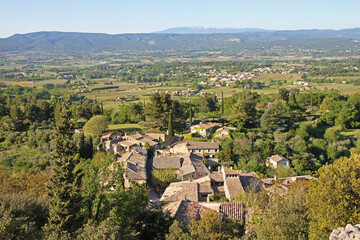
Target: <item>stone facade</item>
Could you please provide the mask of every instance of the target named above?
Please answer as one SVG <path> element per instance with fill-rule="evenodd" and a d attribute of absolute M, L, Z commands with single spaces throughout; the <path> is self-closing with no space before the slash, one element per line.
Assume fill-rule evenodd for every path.
<path fill-rule="evenodd" d="M 356 225 L 347 224 L 346 228 L 342 227 L 338 228 L 333 230 L 329 238 L 329 240 L 349 240 L 360 239 L 360 224 Z"/>

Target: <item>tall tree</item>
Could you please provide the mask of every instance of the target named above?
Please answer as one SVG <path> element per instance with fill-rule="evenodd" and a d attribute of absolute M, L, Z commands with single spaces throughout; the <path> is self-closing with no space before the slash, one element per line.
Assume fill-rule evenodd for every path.
<path fill-rule="evenodd" d="M 190 98 L 189 109 L 189 128 L 191 128 L 192 124 L 192 105 L 191 100 Z"/>
<path fill-rule="evenodd" d="M 223 117 L 224 111 L 224 97 L 223 92 L 222 90 L 222 94 L 221 101 L 222 101 L 221 106 L 221 114 Z"/>
<path fill-rule="evenodd" d="M 146 119 L 150 126 L 150 127 L 159 128 L 162 130 L 166 130 L 168 126 L 169 114 L 171 109 L 173 114 L 172 118 L 174 131 L 182 132 L 186 125 L 182 107 L 177 100 L 172 100 L 170 94 L 163 93 L 159 94 L 160 93 L 155 93 L 150 97 L 151 102 L 147 104 L 146 110 Z"/>
<path fill-rule="evenodd" d="M 174 136 L 173 124 L 172 117 L 172 111 L 171 109 L 169 114 L 168 129 L 168 133 L 170 136 Z"/>
<path fill-rule="evenodd" d="M 72 116 L 71 105 L 71 101 L 68 99 L 57 104 L 55 111 L 55 145 L 56 143 L 53 165 L 53 175 L 50 180 L 48 188 L 48 194 L 50 199 L 49 204 L 49 222 L 46 228 L 47 230 L 53 238 L 58 238 L 62 235 L 72 233 L 78 228 L 81 223 L 78 218 L 81 197 L 80 196 L 80 173 L 74 172 L 75 164 L 78 164 L 74 159 L 74 145 L 72 139 L 74 128 L 71 120 Z"/>
<path fill-rule="evenodd" d="M 247 125 L 251 124 L 255 120 L 256 112 L 255 106 L 256 104 L 255 99 L 256 101 L 256 93 L 252 93 L 249 91 L 244 91 L 240 96 L 239 100 L 233 105 L 229 119 L 232 123 L 236 125 L 240 128 Z"/>

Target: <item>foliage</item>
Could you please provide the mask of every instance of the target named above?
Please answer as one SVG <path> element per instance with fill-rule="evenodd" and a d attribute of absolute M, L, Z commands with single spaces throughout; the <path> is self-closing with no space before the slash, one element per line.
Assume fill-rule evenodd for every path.
<path fill-rule="evenodd" d="M 97 116 L 93 116 L 88 122 L 87 121 L 83 128 L 85 136 L 90 137 L 97 137 L 99 136 L 107 129 L 108 123 L 105 117 L 100 115 L 95 115 Z"/>
<path fill-rule="evenodd" d="M 80 173 L 74 172 L 76 161 L 73 156 L 75 148 L 72 141 L 73 127 L 71 120 L 72 115 L 71 108 L 71 100 L 66 100 L 56 104 L 55 117 L 56 124 L 55 129 L 56 150 L 54 155 L 53 170 L 54 171 L 53 175 L 50 179 L 48 196 L 49 194 L 49 223 L 46 228 L 48 232 L 54 236 L 59 236 L 65 233 L 74 233 L 81 224 L 77 214 L 80 208 L 80 194 L 79 190 L 80 180 Z"/>
<path fill-rule="evenodd" d="M 244 91 L 240 96 L 238 100 L 233 106 L 231 112 L 229 116 L 229 120 L 235 125 L 239 128 L 253 124 L 255 119 L 256 113 L 256 109 L 255 109 L 257 94 L 249 91 Z"/>
<path fill-rule="evenodd" d="M 171 109 L 173 112 L 172 119 L 173 123 L 173 127 L 176 131 L 180 132 L 184 130 L 185 126 L 185 122 L 183 114 L 183 110 L 181 106 L 178 101 L 171 99 L 171 95 L 163 93 L 162 94 L 156 93 L 150 97 L 151 102 L 147 104 L 146 111 L 146 119 L 150 126 L 156 128 L 160 128 L 160 130 L 167 130 L 170 111 Z"/>
<path fill-rule="evenodd" d="M 298 182 L 300 183 L 293 184 L 284 196 L 273 194 L 262 217 L 262 221 L 255 225 L 255 229 L 258 239 L 276 239 L 280 240 L 285 239 L 308 239 L 309 227 L 309 219 L 305 205 L 305 195 L 307 191 L 307 187 L 306 183 Z"/>
<path fill-rule="evenodd" d="M 167 168 L 165 169 L 153 169 L 152 172 L 153 181 L 154 185 L 158 186 L 162 189 L 165 189 L 170 183 L 174 182 L 179 181 L 179 177 L 175 170 L 176 169 Z"/>
<path fill-rule="evenodd" d="M 309 191 L 306 197 L 308 207 L 311 220 L 310 223 L 310 239 L 324 239 L 328 237 L 333 229 L 350 224 L 357 224 L 360 216 L 359 210 L 360 206 L 360 191 L 359 187 L 360 181 L 360 175 L 359 171 L 360 165 L 360 153 L 353 151 L 351 156 L 349 158 L 343 157 L 337 160 L 331 165 L 326 165 L 319 169 L 318 174 L 318 180 L 312 181 L 309 187 Z"/>
<path fill-rule="evenodd" d="M 48 209 L 47 208 L 47 200 L 46 196 L 38 196 L 32 193 L 22 192 L 24 193 L 0 193 L 0 239 L 41 239 L 43 234 L 42 228 L 47 222 Z"/>
<path fill-rule="evenodd" d="M 176 219 L 172 224 L 169 229 L 169 233 L 167 234 L 166 235 L 165 239 L 168 240 L 191 240 L 190 234 L 185 230 L 187 229 L 180 224 Z"/>
<path fill-rule="evenodd" d="M 228 218 L 223 221 L 216 212 L 209 211 L 204 214 L 200 220 L 196 221 L 197 220 L 192 220 L 190 228 L 191 236 L 192 239 L 207 240 L 232 239 L 240 239 L 242 232 L 242 226 L 234 221 Z"/>

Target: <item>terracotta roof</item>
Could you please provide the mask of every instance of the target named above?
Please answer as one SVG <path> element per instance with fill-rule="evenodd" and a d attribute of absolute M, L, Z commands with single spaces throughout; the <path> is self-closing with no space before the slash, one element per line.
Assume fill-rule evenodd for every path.
<path fill-rule="evenodd" d="M 211 209 L 201 205 L 195 202 L 187 200 L 181 200 L 166 207 L 164 207 L 164 211 L 169 211 L 171 216 L 178 220 L 180 222 L 185 225 L 189 225 L 193 219 L 198 220 L 200 220 L 204 215 L 206 213 L 209 211 L 219 214 L 219 218 L 224 218 L 224 214 L 220 213 L 217 212 Z"/>
<path fill-rule="evenodd" d="M 271 155 L 273 156 L 269 157 L 269 161 L 270 160 L 277 162 L 281 161 L 282 160 L 288 160 L 286 158 L 282 156 L 277 154 L 278 155 Z"/>
<path fill-rule="evenodd" d="M 226 217 L 228 217 L 236 221 L 243 221 L 244 219 L 244 210 L 243 205 L 242 203 L 224 202 L 220 204 L 219 212 L 224 213 Z"/>
<path fill-rule="evenodd" d="M 195 127 L 199 127 L 203 129 L 207 129 L 205 130 L 215 127 L 221 127 L 221 124 L 217 123 L 207 122 L 209 123 L 203 123 L 196 125 L 192 126 Z"/>
<path fill-rule="evenodd" d="M 235 130 L 237 128 L 233 127 L 229 127 L 223 126 L 225 127 L 222 127 L 216 130 L 216 132 L 227 131 L 231 130 Z"/>
<path fill-rule="evenodd" d="M 103 134 L 102 133 L 101 139 L 106 139 L 110 137 L 113 133 L 114 132 L 108 132 Z"/>
<path fill-rule="evenodd" d="M 137 144 L 133 142 L 124 141 L 122 141 L 118 143 L 119 145 L 126 146 L 132 146 Z"/>
<path fill-rule="evenodd" d="M 192 141 L 188 141 L 187 147 L 189 148 L 187 149 L 204 149 L 202 150 L 209 149 L 219 149 L 219 143 L 213 142 L 208 142 Z"/>
<path fill-rule="evenodd" d="M 222 166 L 224 167 L 222 167 L 225 173 L 225 175 L 240 175 L 240 172 L 229 168 Z"/>

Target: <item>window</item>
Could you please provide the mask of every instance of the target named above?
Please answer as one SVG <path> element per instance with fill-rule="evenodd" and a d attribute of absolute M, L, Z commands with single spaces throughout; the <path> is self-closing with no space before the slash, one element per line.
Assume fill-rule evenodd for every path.
<path fill-rule="evenodd" d="M 206 194 L 201 194 L 201 198 L 207 198 L 208 195 Z"/>
<path fill-rule="evenodd" d="M 207 149 L 206 152 L 210 152 L 210 149 Z"/>
<path fill-rule="evenodd" d="M 195 153 L 195 150 L 193 149 L 192 148 L 191 152 Z"/>
<path fill-rule="evenodd" d="M 199 152 L 201 152 L 200 148 L 198 151 Z"/>

